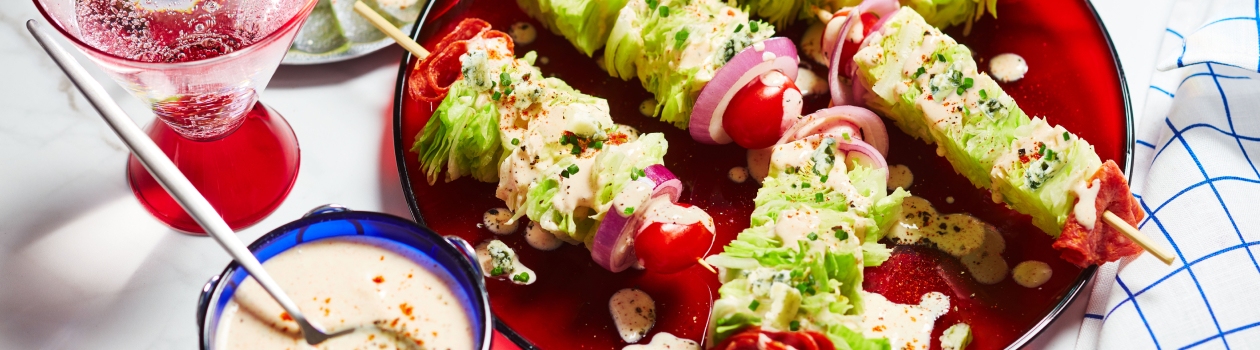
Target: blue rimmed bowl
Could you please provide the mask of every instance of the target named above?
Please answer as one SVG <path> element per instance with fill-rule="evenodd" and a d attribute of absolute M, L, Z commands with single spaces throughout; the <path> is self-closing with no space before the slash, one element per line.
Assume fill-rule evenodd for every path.
<path fill-rule="evenodd" d="M 457 237 L 444 237 L 409 220 L 386 214 L 348 210 L 333 204 L 314 209 L 303 217 L 271 231 L 249 245 L 249 249 L 263 262 L 301 244 L 329 238 L 352 236 L 363 236 L 379 238 L 395 244 L 395 248 L 428 257 L 446 269 L 453 280 L 452 288 L 465 302 L 464 309 L 469 313 L 474 333 L 475 349 L 490 350 L 493 325 L 485 285 L 478 265 L 472 262 L 475 253 L 467 242 Z M 198 305 L 197 319 L 201 349 L 214 349 L 216 330 L 221 313 L 239 286 L 249 274 L 233 261 L 219 274 L 211 278 L 203 288 Z"/>

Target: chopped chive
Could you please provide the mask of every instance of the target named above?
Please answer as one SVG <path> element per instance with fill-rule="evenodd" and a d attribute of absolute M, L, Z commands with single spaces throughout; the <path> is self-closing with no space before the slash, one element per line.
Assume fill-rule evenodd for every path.
<path fill-rule="evenodd" d="M 826 175 L 822 175 L 821 177 L 820 175 L 819 181 L 824 183 L 827 182 L 828 176 Z"/>
<path fill-rule="evenodd" d="M 844 140 L 848 141 L 852 141 L 851 140 L 850 134 L 846 132 L 842 134 Z"/>
<path fill-rule="evenodd" d="M 602 149 L 602 145 L 603 145 L 602 141 L 599 141 L 597 140 L 590 143 L 589 146 L 591 148 L 599 150 Z"/>
<path fill-rule="evenodd" d="M 963 84 L 961 85 L 965 88 L 969 88 L 973 86 L 974 86 L 974 79 L 969 77 L 963 79 Z"/>
<path fill-rule="evenodd" d="M 1040 146 L 1038 153 L 1043 156 L 1046 154 L 1046 150 L 1047 150 L 1046 146 L 1043 142 Z"/>
<path fill-rule="evenodd" d="M 754 21 L 750 21 L 749 24 L 751 34 L 752 33 L 756 33 L 759 31 L 759 27 L 758 22 Z"/>
<path fill-rule="evenodd" d="M 638 175 L 638 177 L 646 177 L 645 171 L 646 170 L 641 168 L 636 170 Z"/>
<path fill-rule="evenodd" d="M 807 236 L 808 239 L 813 240 L 817 240 L 818 236 L 816 233 L 810 232 Z"/>
<path fill-rule="evenodd" d="M 968 107 L 965 105 L 963 105 L 964 113 L 964 115 L 971 115 L 971 114 Z"/>
<path fill-rule="evenodd" d="M 685 46 L 686 41 L 689 36 L 689 31 L 685 28 L 683 28 L 677 32 L 674 37 L 675 41 L 675 46 L 674 44 L 676 50 L 681 50 L 683 46 Z"/>
<path fill-rule="evenodd" d="M 504 269 L 501 267 L 496 266 L 492 269 L 491 274 L 493 276 L 501 275 L 505 273 Z"/>
<path fill-rule="evenodd" d="M 748 307 L 749 309 L 754 311 L 759 307 L 760 303 L 759 301 L 754 299 L 749 305 Z"/>
<path fill-rule="evenodd" d="M 507 87 L 504 92 L 504 96 L 510 95 L 512 94 L 514 90 L 512 87 Z"/>
<path fill-rule="evenodd" d="M 492 95 L 492 99 L 496 101 L 500 99 L 501 98 L 501 94 L 499 91 L 495 91 Z"/>
<path fill-rule="evenodd" d="M 842 229 L 840 228 L 836 228 L 834 232 L 836 238 L 842 240 L 847 240 L 848 238 L 848 233 Z"/>
<path fill-rule="evenodd" d="M 571 164 L 566 170 L 571 174 L 576 174 L 580 170 L 578 166 L 575 164 Z"/>
<path fill-rule="evenodd" d="M 521 272 L 521 273 L 514 275 L 512 279 L 517 282 L 526 282 L 529 280 L 529 276 L 528 272 Z"/>
<path fill-rule="evenodd" d="M 628 207 L 624 209 L 623 212 L 626 215 L 630 215 L 634 213 L 635 208 L 633 207 Z"/>
<path fill-rule="evenodd" d="M 982 99 L 988 99 L 988 97 L 986 91 L 982 89 L 982 90 L 979 91 L 979 94 Z"/>
<path fill-rule="evenodd" d="M 668 6 L 662 6 L 658 8 L 660 16 L 663 17 L 668 17 L 670 12 Z"/>
<path fill-rule="evenodd" d="M 1071 140 L 1070 139 L 1070 135 L 1069 132 L 1065 131 L 1062 135 L 1064 140 L 1067 141 Z"/>
<path fill-rule="evenodd" d="M 734 31 L 734 33 L 738 33 L 743 29 L 744 25 L 744 24 L 740 23 L 742 24 L 737 25 L 737 26 Z"/>
<path fill-rule="evenodd" d="M 568 178 L 570 175 L 570 173 L 566 170 L 562 170 L 560 174 L 560 176 L 564 178 Z"/>
<path fill-rule="evenodd" d="M 801 186 L 801 188 L 810 188 L 811 186 L 811 184 L 809 183 L 802 183 Z"/>
<path fill-rule="evenodd" d="M 638 171 L 632 170 L 630 174 L 631 180 L 633 181 L 638 179 L 639 177 Z"/>
<path fill-rule="evenodd" d="M 800 324 L 799 321 L 794 320 L 792 321 L 791 321 L 789 325 L 790 331 L 796 331 L 800 328 Z"/>
<path fill-rule="evenodd" d="M 919 67 L 916 71 L 913 77 L 917 79 L 920 75 L 922 75 L 926 73 L 926 69 L 923 67 Z"/>
<path fill-rule="evenodd" d="M 501 72 L 500 77 L 500 85 L 503 86 L 507 86 L 510 84 L 511 80 L 510 75 L 506 72 Z"/>
<path fill-rule="evenodd" d="M 824 200 L 824 195 L 821 193 L 816 193 L 815 196 L 815 201 L 818 202 L 823 202 Z"/>
<path fill-rule="evenodd" d="M 646 2 L 650 10 L 656 10 L 656 9 L 659 5 L 659 0 L 647 0 Z"/>
<path fill-rule="evenodd" d="M 937 56 L 936 55 L 938 61 L 946 61 L 946 59 L 944 55 L 940 53 L 938 53 Z"/>
<path fill-rule="evenodd" d="M 574 155 L 578 155 L 582 153 L 582 149 L 579 144 L 575 143 L 573 145 L 572 152 L 570 152 Z"/>
<path fill-rule="evenodd" d="M 965 91 L 965 88 L 961 86 L 956 89 L 956 93 L 961 96 Z"/>
<path fill-rule="evenodd" d="M 511 140 L 511 144 L 515 146 L 515 145 L 519 145 L 519 141 L 520 142 L 518 138 L 514 138 Z"/>

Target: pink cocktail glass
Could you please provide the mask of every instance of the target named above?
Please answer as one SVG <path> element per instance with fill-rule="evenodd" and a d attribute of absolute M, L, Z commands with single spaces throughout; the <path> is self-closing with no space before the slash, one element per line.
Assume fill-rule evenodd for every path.
<path fill-rule="evenodd" d="M 150 106 L 161 121 L 150 124 L 147 131 L 235 230 L 254 224 L 272 212 L 288 194 L 297 176 L 300 156 L 296 137 L 287 122 L 276 112 L 258 102 L 258 92 L 265 87 L 317 0 L 34 0 L 40 11 L 60 32 L 132 94 Z M 184 232 L 199 233 L 203 231 L 132 156 L 128 164 L 128 180 L 135 195 L 149 212 L 171 227 Z"/>

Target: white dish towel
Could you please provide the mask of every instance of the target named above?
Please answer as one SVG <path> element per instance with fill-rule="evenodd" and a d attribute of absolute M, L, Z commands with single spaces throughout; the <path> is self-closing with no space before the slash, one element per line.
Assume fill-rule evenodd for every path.
<path fill-rule="evenodd" d="M 1142 232 L 1175 252 L 1177 260 L 1169 267 L 1148 254 L 1100 267 L 1077 343 L 1079 349 L 1260 349 L 1260 169 L 1260 35 L 1260 0 L 1177 0 L 1167 27 L 1150 89 L 1131 93 L 1147 95 L 1137 131 L 1131 188 L 1148 216 L 1139 225 Z"/>

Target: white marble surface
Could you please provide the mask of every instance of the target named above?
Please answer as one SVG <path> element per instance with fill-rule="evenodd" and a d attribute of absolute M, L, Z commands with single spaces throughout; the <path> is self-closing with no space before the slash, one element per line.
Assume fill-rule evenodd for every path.
<path fill-rule="evenodd" d="M 29 0 L 0 1 L 0 349 L 94 348 L 99 349 L 196 349 L 195 307 L 200 288 L 210 276 L 219 272 L 230 259 L 211 239 L 175 233 L 148 215 L 133 197 L 124 179 L 126 149 L 24 29 L 25 20 L 41 17 Z M 325 202 L 338 203 L 355 209 L 379 211 L 402 216 L 409 216 L 397 177 L 389 122 L 394 82 L 402 50 L 394 46 L 360 59 L 323 66 L 281 67 L 261 99 L 287 117 L 298 136 L 303 151 L 300 173 L 292 193 L 273 215 L 239 234 L 247 242 Z M 1111 0 L 1095 2 L 1116 43 L 1125 69 L 1134 106 L 1142 105 L 1170 0 Z M 1067 349 L 1073 347 L 1084 304 L 1082 299 L 1033 345 L 1037 348 Z M 150 122 L 153 114 L 79 54 L 86 66 L 141 125 Z"/>

